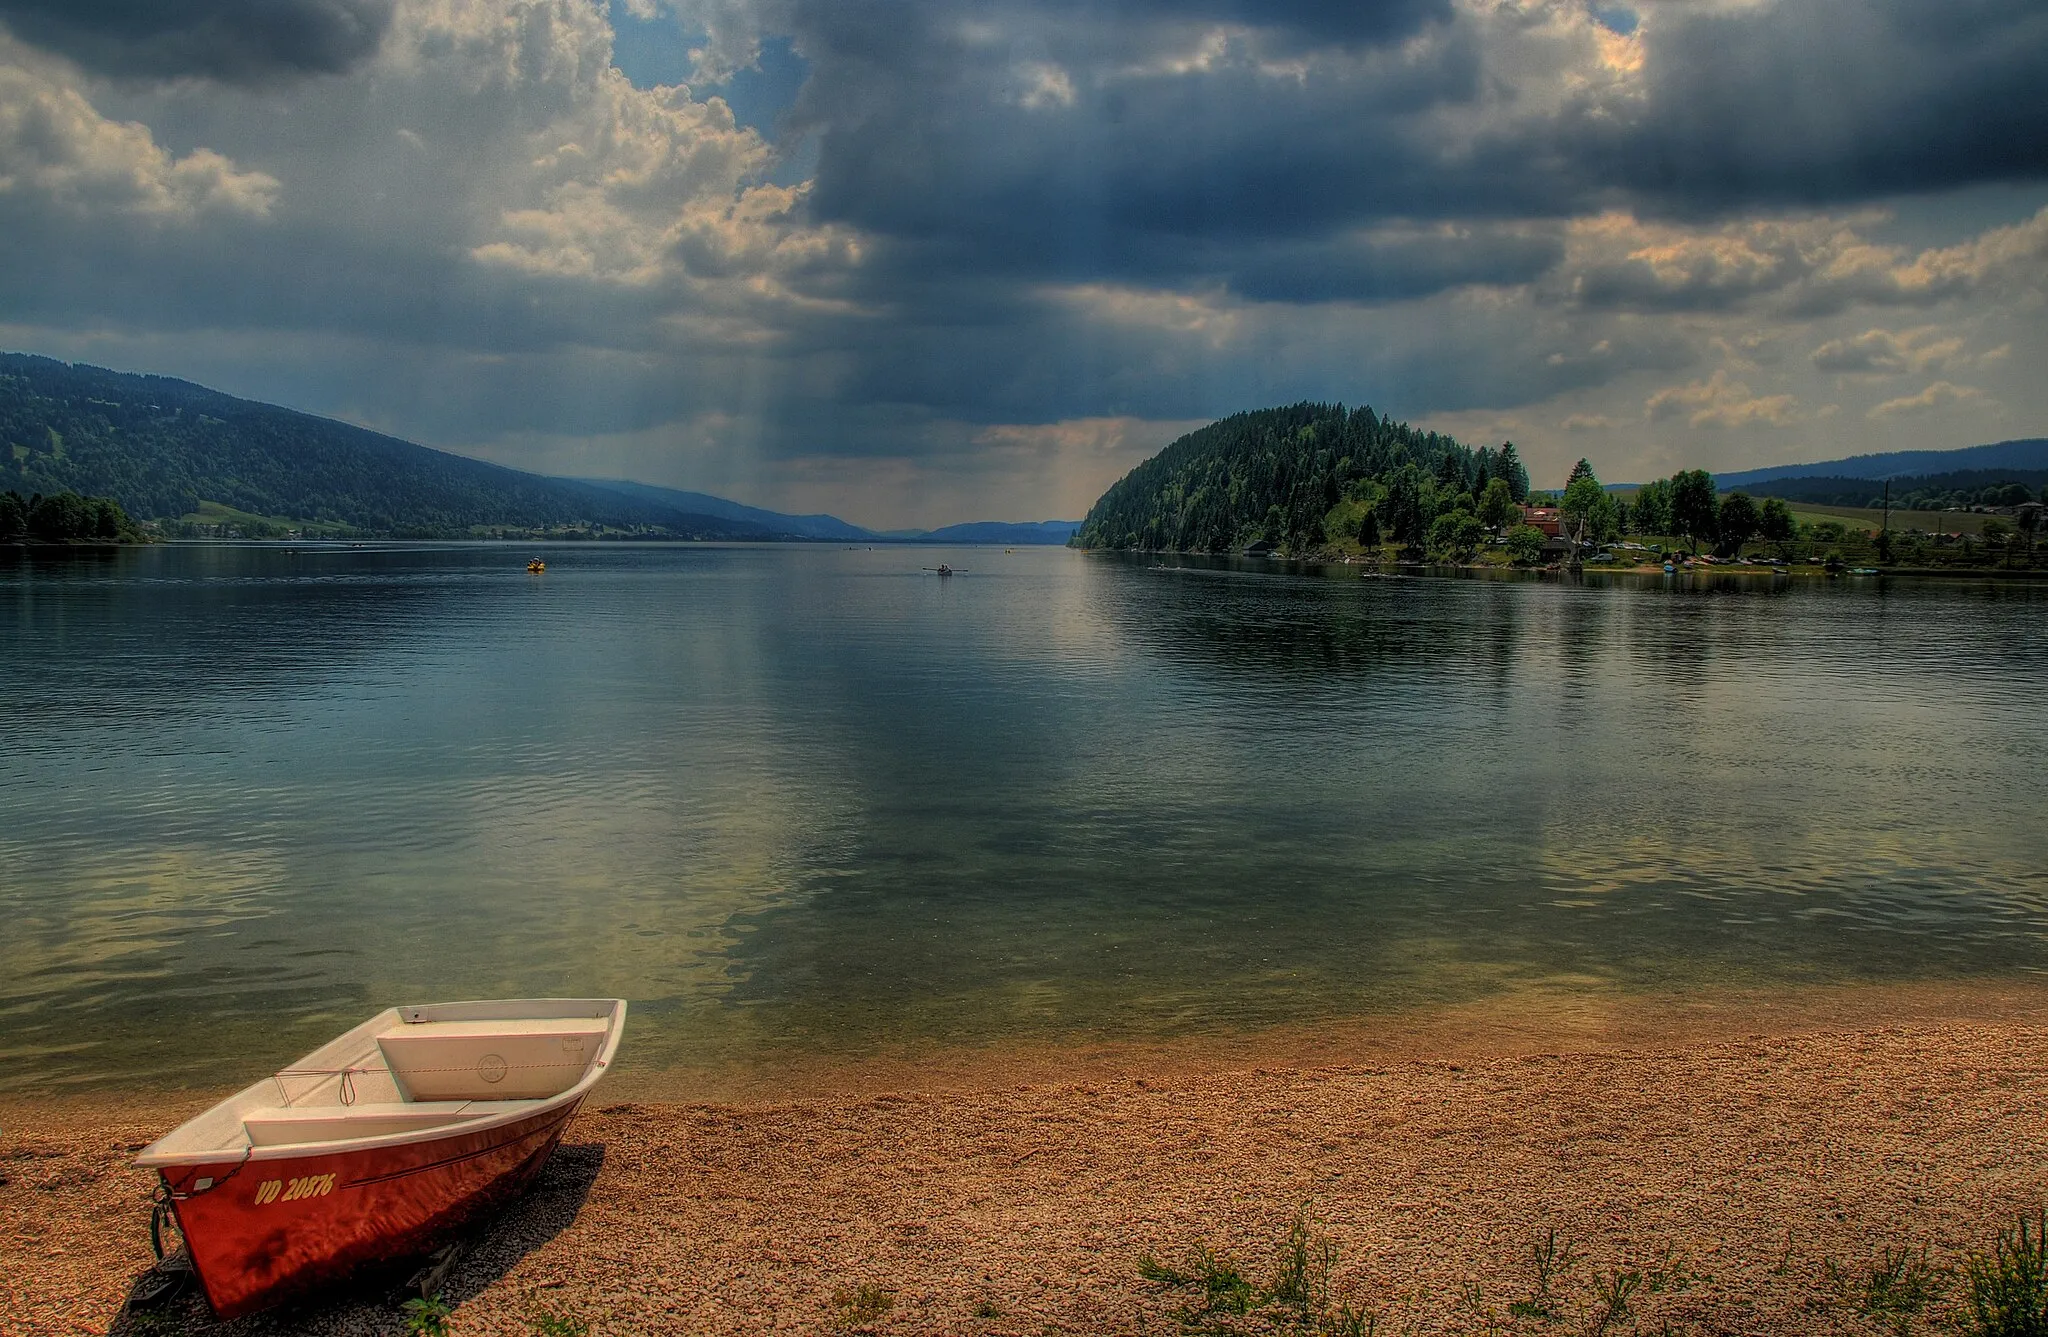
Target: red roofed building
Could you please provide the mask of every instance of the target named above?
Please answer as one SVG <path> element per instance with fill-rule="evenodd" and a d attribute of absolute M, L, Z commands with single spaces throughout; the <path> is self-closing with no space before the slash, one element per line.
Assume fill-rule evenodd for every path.
<path fill-rule="evenodd" d="M 1546 537 L 1555 538 L 1561 537 L 1561 517 L 1557 507 L 1523 506 L 1522 511 L 1522 523 L 1532 526 L 1540 530 Z"/>

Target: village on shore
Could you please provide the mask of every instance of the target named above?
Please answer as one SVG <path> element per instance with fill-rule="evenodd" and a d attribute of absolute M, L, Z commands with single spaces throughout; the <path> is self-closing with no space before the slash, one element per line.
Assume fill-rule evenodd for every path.
<path fill-rule="evenodd" d="M 1391 537 L 1369 508 L 1354 517 L 1334 507 L 1324 543 L 1302 554 L 1289 554 L 1280 543 L 1261 538 L 1242 550 L 1247 557 L 1299 555 L 1312 560 L 1401 566 L 1683 572 L 1713 568 L 1737 574 L 1934 574 L 1959 571 L 2029 573 L 2048 569 L 2036 543 L 2048 506 L 2022 486 L 1990 503 L 1943 510 L 1798 506 L 1778 497 L 1718 492 L 1710 474 L 1695 469 L 1636 488 L 1605 488 L 1582 459 L 1561 493 L 1527 492 L 1518 498 L 1509 479 L 1493 478 L 1470 506 L 1455 500 L 1406 541 Z"/>

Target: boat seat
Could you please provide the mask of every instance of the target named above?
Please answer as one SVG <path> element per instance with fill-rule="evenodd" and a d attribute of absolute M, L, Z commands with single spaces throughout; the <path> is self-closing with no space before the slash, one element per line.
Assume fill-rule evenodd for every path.
<path fill-rule="evenodd" d="M 376 1039 L 384 1060 L 407 1095 L 416 1101 L 537 1099 L 556 1095 L 576 1084 L 602 1049 L 608 1026 L 603 1018 L 562 1018 L 558 1019 L 407 1023 L 385 1032 Z"/>
<path fill-rule="evenodd" d="M 479 1117 L 494 1111 L 486 1107 L 500 1102 L 451 1101 L 368 1103 L 346 1106 L 273 1107 L 250 1111 L 243 1115 L 243 1126 L 253 1146 L 287 1145 L 342 1140 L 417 1130 Z"/>

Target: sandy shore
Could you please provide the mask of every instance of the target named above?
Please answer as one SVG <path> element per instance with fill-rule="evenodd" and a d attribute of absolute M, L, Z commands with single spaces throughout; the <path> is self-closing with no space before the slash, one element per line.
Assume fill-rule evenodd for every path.
<path fill-rule="evenodd" d="M 448 1286 L 455 1333 L 530 1333 L 547 1313 L 589 1323 L 591 1332 L 1171 1333 L 1187 1297 L 1148 1286 L 1135 1271 L 1143 1251 L 1176 1262 L 1200 1241 L 1232 1252 L 1259 1281 L 1304 1202 L 1337 1252 L 1331 1291 L 1379 1315 L 1379 1333 L 1591 1332 L 1617 1270 L 1644 1278 L 1610 1332 L 1871 1333 L 1844 1284 L 1888 1246 L 1925 1245 L 1945 1265 L 2048 1195 L 2048 1020 L 2031 1005 L 2012 1020 L 1962 1019 L 1558 1052 L 1314 1063 L 1285 1045 L 1286 1064 L 1163 1071 L 719 1104 L 612 1101 L 584 1112 L 537 1190 L 483 1234 Z M 130 1152 L 204 1099 L 184 1098 L 177 1110 L 103 1101 L 0 1105 L 0 1330 L 8 1334 L 128 1331 L 399 1332 L 394 1278 L 308 1309 L 221 1327 L 188 1310 L 140 1325 L 121 1309 L 146 1263 L 148 1177 L 125 1166 Z M 1553 1228 L 1585 1254 L 1553 1287 L 1559 1323 L 1508 1313 L 1536 1288 L 1530 1246 Z"/>

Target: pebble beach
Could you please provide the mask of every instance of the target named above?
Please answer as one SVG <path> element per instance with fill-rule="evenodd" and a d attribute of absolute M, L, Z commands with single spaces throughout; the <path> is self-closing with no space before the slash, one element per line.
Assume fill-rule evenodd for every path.
<path fill-rule="evenodd" d="M 1334 1062 L 1303 1062 L 1304 1037 L 1273 1045 L 1286 1063 L 1094 1065 L 1081 1080 L 996 1081 L 699 1103 L 605 1098 L 586 1108 L 534 1192 L 479 1231 L 441 1290 L 457 1334 L 850 1332 L 960 1334 L 1171 1333 L 1200 1317 L 1193 1292 L 1140 1276 L 1141 1258 L 1187 1272 L 1203 1246 L 1262 1289 L 1298 1219 L 1319 1260 L 1317 1323 L 1347 1312 L 1385 1334 L 1538 1331 L 1793 1333 L 1876 1331 L 1859 1287 L 1890 1250 L 1913 1250 L 1936 1283 L 1929 1320 L 1961 1303 L 1955 1269 L 1999 1227 L 2048 1199 L 2048 1021 L 2032 996 L 1959 1010 L 2015 1012 L 2015 1018 L 1958 1017 L 1536 1052 L 1390 1056 L 1332 1046 Z M 180 1103 L 65 1098 L 0 1106 L 0 1326 L 8 1333 L 400 1333 L 404 1275 L 374 1276 L 311 1305 L 218 1325 L 195 1299 L 139 1315 L 123 1305 L 148 1264 L 148 1176 L 127 1165 L 133 1151 L 206 1100 L 188 1095 Z M 1225 1320 L 1246 1331 L 1324 1331 L 1272 1312 Z M 1617 1278 L 1631 1276 L 1620 1314 L 1609 1313 Z"/>

